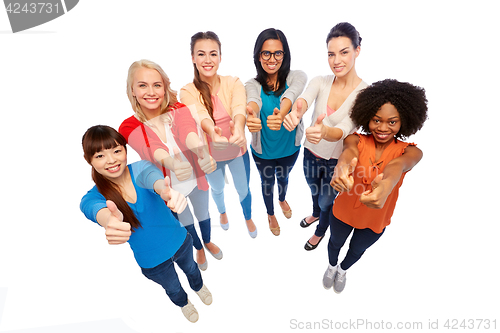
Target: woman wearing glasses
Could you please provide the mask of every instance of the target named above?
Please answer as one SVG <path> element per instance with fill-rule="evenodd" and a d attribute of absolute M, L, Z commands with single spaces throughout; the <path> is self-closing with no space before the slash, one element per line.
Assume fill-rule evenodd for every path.
<path fill-rule="evenodd" d="M 270 230 L 277 237 L 280 233 L 280 228 L 274 213 L 273 197 L 275 178 L 278 182 L 279 204 L 286 218 L 291 218 L 292 210 L 285 199 L 287 190 L 289 174 L 293 167 L 298 157 L 303 130 L 302 122 L 289 133 L 282 125 L 283 120 L 290 110 L 293 103 L 303 90 L 307 82 L 307 75 L 301 71 L 290 71 L 290 65 L 291 59 L 289 47 L 285 36 L 282 31 L 270 28 L 261 32 L 257 38 L 254 49 L 254 62 L 257 72 L 257 76 L 247 82 L 245 86 L 247 95 L 247 126 L 252 135 L 251 147 L 252 155 L 260 174 L 263 199 L 266 206 Z"/>
<path fill-rule="evenodd" d="M 313 213 L 302 220 L 300 224 L 304 228 L 319 220 L 315 233 L 305 244 L 305 249 L 309 251 L 315 249 L 323 238 L 328 228 L 333 202 L 337 193 L 330 185 L 334 170 L 338 158 L 342 152 L 344 138 L 355 130 L 355 126 L 350 117 L 351 109 L 358 92 L 368 86 L 357 74 L 355 68 L 355 62 L 360 52 L 361 37 L 355 27 L 345 22 L 338 24 L 331 29 L 327 37 L 328 63 L 334 75 L 319 76 L 312 79 L 305 91 L 298 99 L 292 110 L 285 118 L 284 125 L 288 130 L 293 130 L 297 125 L 308 108 L 315 102 L 315 107 L 311 126 L 306 129 L 306 141 L 304 145 L 304 155 L 303 168 L 305 177 L 311 191 L 313 204 Z"/>
<path fill-rule="evenodd" d="M 217 162 L 217 169 L 206 176 L 211 188 L 211 193 L 220 214 L 220 225 L 226 231 L 229 227 L 224 199 L 225 169 L 226 164 L 232 173 L 234 185 L 237 191 L 248 231 L 252 238 L 257 237 L 257 230 L 251 216 L 251 195 L 249 186 L 250 166 L 245 135 L 246 109 L 245 87 L 237 77 L 225 76 L 219 76 L 217 72 L 221 59 L 221 44 L 218 37 L 215 33 L 210 31 L 197 33 L 191 37 L 191 51 L 194 68 L 194 81 L 181 88 L 180 95 L 181 102 L 191 108 L 195 119 L 206 134 L 211 150 L 211 154 Z"/>

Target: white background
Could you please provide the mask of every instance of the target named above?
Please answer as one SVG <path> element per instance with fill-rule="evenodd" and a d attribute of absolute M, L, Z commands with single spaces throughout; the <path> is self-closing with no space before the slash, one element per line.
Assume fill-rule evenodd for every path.
<path fill-rule="evenodd" d="M 421 322 L 424 330 L 437 319 L 441 329 L 447 319 L 495 319 L 499 328 L 498 212 L 498 162 L 495 129 L 499 122 L 498 90 L 499 58 L 498 35 L 500 28 L 494 1 L 339 1 L 252 1 L 110 1 L 82 0 L 74 9 L 58 19 L 24 32 L 12 34 L 6 12 L 0 9 L 0 109 L 2 114 L 1 147 L 2 188 L 0 247 L 0 332 L 87 332 L 281 332 L 306 331 L 307 325 L 321 322 L 321 331 L 332 331 L 338 325 L 364 320 L 371 322 L 373 329 L 389 324 Z M 211 201 L 212 240 L 222 248 L 225 257 L 219 262 L 209 256 L 209 267 L 202 275 L 214 298 L 212 306 L 203 305 L 181 274 L 181 281 L 201 316 L 196 325 L 188 322 L 157 285 L 143 277 L 128 245 L 108 246 L 101 228 L 85 219 L 79 208 L 80 197 L 91 187 L 90 168 L 82 157 L 81 136 L 91 125 L 104 124 L 116 127 L 133 113 L 125 93 L 127 69 L 133 61 L 145 58 L 159 63 L 168 74 L 175 90 L 192 81 L 193 73 L 189 47 L 190 37 L 198 31 L 214 30 L 222 41 L 222 62 L 218 74 L 238 76 L 243 82 L 256 75 L 251 55 L 256 37 L 265 27 L 280 28 L 288 38 L 292 55 L 292 69 L 303 69 L 310 77 L 332 74 L 327 63 L 325 38 L 330 28 L 342 21 L 352 22 L 363 38 L 356 66 L 359 77 L 369 83 L 391 77 L 425 87 L 429 103 L 429 119 L 421 132 L 411 138 L 424 151 L 424 158 L 406 177 L 392 222 L 384 235 L 348 273 L 346 290 L 340 295 L 324 290 L 321 281 L 328 262 L 326 239 L 315 251 L 307 252 L 302 247 L 315 230 L 299 228 L 299 221 L 311 213 L 311 196 L 302 172 L 302 153 L 292 173 L 287 199 L 294 212 L 291 220 L 284 219 L 275 200 L 282 235 L 274 237 L 269 230 L 256 167 L 252 164 L 253 217 L 259 232 L 257 239 L 249 238 L 233 185 L 225 187 L 230 227 L 227 233 L 220 228 L 215 204 Z M 129 149 L 129 163 L 138 159 Z"/>

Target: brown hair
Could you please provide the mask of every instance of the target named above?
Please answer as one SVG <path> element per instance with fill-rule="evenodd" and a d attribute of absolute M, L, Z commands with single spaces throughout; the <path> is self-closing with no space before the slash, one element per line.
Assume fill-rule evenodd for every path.
<path fill-rule="evenodd" d="M 200 93 L 202 98 L 202 102 L 205 106 L 212 120 L 215 122 L 213 115 L 213 106 L 211 98 L 211 89 L 209 84 L 201 80 L 199 72 L 195 64 L 193 64 L 194 68 L 194 76 L 193 83 Z M 205 32 L 199 32 L 192 36 L 190 45 L 191 51 L 191 55 L 194 56 L 194 47 L 197 41 L 201 39 L 206 39 L 215 41 L 219 47 L 219 52 L 221 49 L 221 43 L 218 37 L 215 33 L 211 31 Z"/>
<path fill-rule="evenodd" d="M 84 158 L 90 165 L 94 154 L 102 150 L 114 148 L 120 145 L 122 145 L 126 151 L 126 141 L 124 137 L 114 129 L 108 126 L 102 125 L 97 125 L 88 129 L 82 137 L 82 145 L 84 153 Z M 118 187 L 112 182 L 98 172 L 92 166 L 92 178 L 101 194 L 108 200 L 113 201 L 124 217 L 124 221 L 130 223 L 133 230 L 141 227 L 141 225 L 130 207 L 123 198 L 123 197 Z"/>

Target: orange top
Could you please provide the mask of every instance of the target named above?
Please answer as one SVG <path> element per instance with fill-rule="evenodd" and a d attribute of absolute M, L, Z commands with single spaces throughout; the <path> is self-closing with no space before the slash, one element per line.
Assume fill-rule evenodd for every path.
<path fill-rule="evenodd" d="M 353 189 L 348 192 L 343 192 L 338 195 L 334 202 L 333 209 L 333 214 L 341 221 L 355 228 L 360 229 L 368 228 L 372 230 L 376 233 L 381 233 L 386 226 L 390 224 L 399 193 L 399 189 L 402 184 L 406 171 L 402 176 L 387 199 L 382 209 L 373 209 L 369 208 L 360 202 L 360 197 L 362 193 L 372 188 L 371 183 L 379 173 L 382 173 L 386 165 L 395 158 L 401 156 L 409 145 L 416 146 L 412 143 L 408 143 L 397 140 L 393 141 L 390 145 L 385 148 L 380 159 L 375 162 L 375 143 L 372 135 L 364 135 L 356 133 L 360 139 L 358 146 L 359 154 L 358 163 L 353 173 L 354 183 Z"/>

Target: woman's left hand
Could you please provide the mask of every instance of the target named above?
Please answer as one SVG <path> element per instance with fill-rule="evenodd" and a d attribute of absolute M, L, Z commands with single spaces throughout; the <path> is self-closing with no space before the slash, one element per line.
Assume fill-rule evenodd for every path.
<path fill-rule="evenodd" d="M 318 144 L 324 137 L 325 131 L 326 129 L 322 122 L 326 115 L 327 114 L 322 114 L 320 115 L 319 115 L 314 125 L 310 127 L 307 128 L 305 132 L 306 136 L 306 138 L 310 143 L 314 144 Z"/>
<path fill-rule="evenodd" d="M 376 209 L 382 209 L 387 199 L 393 188 L 387 184 L 383 180 L 383 173 L 380 173 L 372 182 L 371 184 L 373 188 L 362 193 L 360 197 L 360 201 L 369 208 Z"/>
<path fill-rule="evenodd" d="M 231 137 L 230 135 L 229 142 L 231 144 L 237 145 L 241 148 L 246 147 L 246 139 L 244 131 L 242 131 L 239 127 L 235 125 L 234 121 L 230 121 L 229 126 L 230 124 Z"/>
<path fill-rule="evenodd" d="M 166 202 L 168 207 L 174 212 L 179 214 L 183 212 L 187 205 L 187 200 L 182 194 L 177 191 L 173 190 L 170 186 L 170 178 L 166 175 L 165 180 L 165 188 L 163 188 L 160 194 L 161 198 Z"/>
<path fill-rule="evenodd" d="M 279 109 L 277 108 L 275 108 L 273 114 L 267 117 L 267 124 L 268 128 L 275 131 L 279 131 L 283 122 L 283 118 L 281 117 L 281 113 Z"/>
<path fill-rule="evenodd" d="M 197 152 L 198 158 L 198 163 L 200 167 L 204 173 L 209 174 L 216 170 L 217 164 L 215 160 L 213 158 L 209 153 L 208 151 L 205 151 L 203 143 L 200 141 Z"/>

